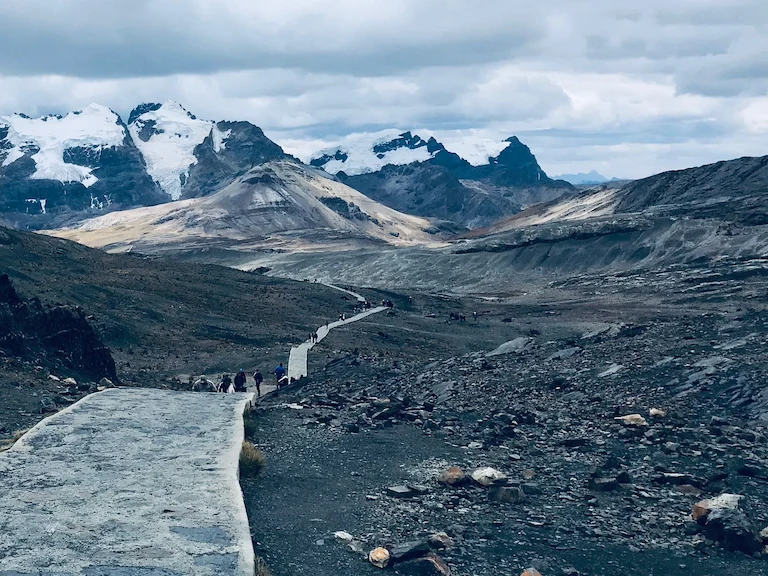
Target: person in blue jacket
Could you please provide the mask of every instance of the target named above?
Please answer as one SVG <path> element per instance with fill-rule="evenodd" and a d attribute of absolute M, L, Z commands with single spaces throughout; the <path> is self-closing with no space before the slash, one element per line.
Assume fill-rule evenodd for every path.
<path fill-rule="evenodd" d="M 281 363 L 275 368 L 274 373 L 276 377 L 277 387 L 279 388 L 281 384 L 282 379 L 286 376 L 286 370 L 282 363 Z"/>

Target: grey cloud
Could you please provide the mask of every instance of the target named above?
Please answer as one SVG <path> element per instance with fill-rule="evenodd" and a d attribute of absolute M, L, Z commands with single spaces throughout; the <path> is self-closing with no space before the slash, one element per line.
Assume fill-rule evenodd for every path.
<path fill-rule="evenodd" d="M 490 11 L 479 11 L 455 0 L 438 4 L 391 2 L 390 10 L 372 9 L 375 4 L 369 0 L 354 3 L 338 0 L 337 5 L 349 4 L 357 13 L 371 10 L 371 17 L 345 22 L 344 12 L 334 13 L 332 5 L 324 12 L 316 10 L 323 3 L 295 2 L 306 6 L 307 14 L 291 8 L 292 3 L 265 2 L 255 3 L 233 0 L 227 4 L 228 9 L 204 10 L 220 3 L 166 1 L 136 3 L 114 0 L 96 4 L 79 0 L 59 0 L 54 4 L 37 0 L 6 0 L 0 4 L 0 20 L 6 24 L 0 40 L 0 73 L 16 75 L 62 74 L 86 78 L 118 78 L 277 68 L 294 68 L 335 73 L 381 75 L 428 66 L 467 65 L 508 59 L 544 34 L 544 21 L 533 14 L 525 23 L 518 17 L 521 10 L 495 0 L 489 2 Z M 275 13 L 261 14 L 253 6 L 272 6 Z M 509 17 L 499 19 L 492 10 L 497 9 Z M 284 11 L 286 21 L 276 23 Z"/>

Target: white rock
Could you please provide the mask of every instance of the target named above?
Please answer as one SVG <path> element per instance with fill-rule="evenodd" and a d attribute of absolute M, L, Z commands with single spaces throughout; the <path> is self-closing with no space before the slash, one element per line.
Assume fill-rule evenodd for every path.
<path fill-rule="evenodd" d="M 70 377 L 63 380 L 64 385 L 65 384 L 76 386 L 77 385 L 77 381 L 73 378 Z"/>
<path fill-rule="evenodd" d="M 651 408 L 649 411 L 649 415 L 653 417 L 655 417 L 662 418 L 666 416 L 666 411 L 656 408 Z"/>
<path fill-rule="evenodd" d="M 352 535 L 345 531 L 338 531 L 333 534 L 336 539 L 341 542 L 351 542 L 355 539 Z"/>
<path fill-rule="evenodd" d="M 611 376 L 616 374 L 623 369 L 623 366 L 618 364 L 613 364 L 597 376 L 599 377 L 606 377 Z"/>
<path fill-rule="evenodd" d="M 645 418 L 638 414 L 631 414 L 623 416 L 614 418 L 614 420 L 620 421 L 626 426 L 647 426 L 648 424 Z"/>
<path fill-rule="evenodd" d="M 507 477 L 503 472 L 489 467 L 478 469 L 471 473 L 471 475 L 474 481 L 483 486 L 489 486 L 496 481 L 506 479 Z"/>
<path fill-rule="evenodd" d="M 62 380 L 58 377 L 52 374 L 51 374 L 47 377 L 51 380 L 56 381 L 58 382 Z"/>
<path fill-rule="evenodd" d="M 518 337 L 501 345 L 493 351 L 487 354 L 488 357 L 503 355 L 513 353 L 520 353 L 529 350 L 533 344 L 533 339 L 528 337 Z"/>
<path fill-rule="evenodd" d="M 744 496 L 742 495 L 727 493 L 725 493 L 712 499 L 707 500 L 711 509 L 738 509 L 740 501 Z"/>

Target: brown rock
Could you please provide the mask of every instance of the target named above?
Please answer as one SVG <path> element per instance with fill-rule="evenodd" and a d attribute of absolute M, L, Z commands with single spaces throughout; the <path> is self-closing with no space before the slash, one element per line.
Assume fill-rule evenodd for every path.
<path fill-rule="evenodd" d="M 521 576 L 542 576 L 540 572 L 534 568 L 528 568 L 521 573 Z"/>
<path fill-rule="evenodd" d="M 370 552 L 368 558 L 370 563 L 375 566 L 379 568 L 386 568 L 390 560 L 390 555 L 389 551 L 385 548 L 380 547 L 376 548 Z"/>
<path fill-rule="evenodd" d="M 457 466 L 451 466 L 440 475 L 439 480 L 442 483 L 451 486 L 460 486 L 465 484 L 468 480 L 467 476 L 461 468 Z"/>

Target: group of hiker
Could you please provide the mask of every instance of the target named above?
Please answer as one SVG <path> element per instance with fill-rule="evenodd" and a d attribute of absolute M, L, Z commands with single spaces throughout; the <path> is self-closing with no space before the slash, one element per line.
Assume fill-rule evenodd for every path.
<path fill-rule="evenodd" d="M 218 384 L 214 384 L 204 374 L 192 383 L 192 390 L 197 391 L 226 393 L 247 392 L 248 376 L 242 367 L 235 375 L 234 379 L 228 374 L 223 374 Z M 287 370 L 281 362 L 273 371 L 276 381 L 276 385 L 278 389 L 288 384 Z M 258 368 L 252 375 L 258 397 L 261 397 L 261 386 L 264 381 L 264 376 Z"/>

